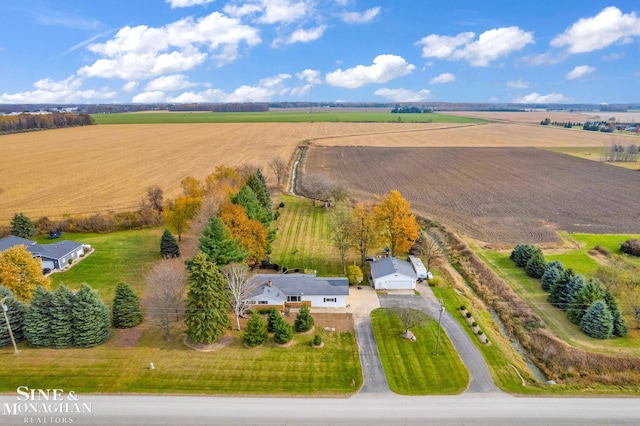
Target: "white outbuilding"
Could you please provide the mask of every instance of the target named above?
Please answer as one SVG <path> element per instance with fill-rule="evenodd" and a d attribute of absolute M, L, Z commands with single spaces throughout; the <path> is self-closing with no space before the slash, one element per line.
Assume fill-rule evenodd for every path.
<path fill-rule="evenodd" d="M 370 281 L 376 290 L 415 290 L 416 286 L 417 276 L 415 271 L 410 262 L 404 261 L 394 257 L 387 257 L 370 262 L 371 268 Z"/>

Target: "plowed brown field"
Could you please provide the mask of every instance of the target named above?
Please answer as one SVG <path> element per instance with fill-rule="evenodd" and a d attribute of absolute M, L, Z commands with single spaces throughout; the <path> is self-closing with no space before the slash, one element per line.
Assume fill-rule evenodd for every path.
<path fill-rule="evenodd" d="M 324 174 L 350 188 L 358 198 L 372 198 L 372 194 L 382 194 L 396 188 L 412 203 L 414 211 L 447 224 L 480 241 L 496 243 L 551 242 L 556 240 L 556 229 L 574 232 L 609 233 L 640 233 L 640 173 L 534 148 L 404 148 L 346 147 L 312 147 L 307 154 L 304 171 Z"/>

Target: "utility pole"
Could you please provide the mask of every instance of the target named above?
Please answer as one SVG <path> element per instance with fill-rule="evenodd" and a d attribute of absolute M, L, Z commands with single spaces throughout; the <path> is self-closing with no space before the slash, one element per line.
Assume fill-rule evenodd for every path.
<path fill-rule="evenodd" d="M 439 351 L 439 345 L 441 326 L 441 322 L 442 314 L 444 313 L 445 309 L 443 302 L 443 299 L 440 299 L 440 308 L 439 312 L 438 329 L 437 337 L 436 350 L 436 355 L 438 355 Z"/>
<path fill-rule="evenodd" d="M 14 350 L 14 354 L 17 354 L 18 352 L 17 346 L 15 340 L 10 324 L 7 313 L 8 309 L 8 307 L 5 303 L 5 299 L 6 300 L 8 296 L 5 296 L 0 302 L 6 323 L 7 327 L 13 346 Z"/>

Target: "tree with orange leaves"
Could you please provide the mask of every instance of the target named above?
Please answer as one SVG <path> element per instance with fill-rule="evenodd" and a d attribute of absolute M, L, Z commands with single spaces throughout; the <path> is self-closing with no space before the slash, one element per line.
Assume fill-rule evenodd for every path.
<path fill-rule="evenodd" d="M 415 217 L 410 208 L 410 203 L 401 196 L 400 192 L 396 190 L 392 190 L 374 209 L 376 219 L 382 233 L 390 247 L 391 255 L 396 255 L 397 252 L 407 252 L 411 247 L 414 241 L 418 236 L 419 227 L 416 221 Z"/>
<path fill-rule="evenodd" d="M 253 264 L 257 264 L 265 258 L 267 242 L 267 231 L 264 225 L 258 221 L 249 219 L 245 210 L 241 205 L 229 203 L 225 203 L 221 208 L 220 214 L 220 218 L 230 230 L 232 237 L 237 238 L 242 249 L 249 253 L 246 263 Z"/>

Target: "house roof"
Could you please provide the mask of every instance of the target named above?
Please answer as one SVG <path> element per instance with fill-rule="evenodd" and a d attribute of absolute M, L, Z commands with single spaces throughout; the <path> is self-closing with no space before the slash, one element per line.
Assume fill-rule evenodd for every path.
<path fill-rule="evenodd" d="M 50 244 L 35 244 L 26 248 L 33 256 L 38 257 L 54 259 L 58 260 L 66 256 L 82 247 L 82 244 L 68 240 L 63 240 Z"/>
<path fill-rule="evenodd" d="M 4 251 L 14 246 L 19 245 L 31 246 L 36 244 L 34 241 L 11 235 L 10 236 L 0 239 L 0 252 Z"/>
<path fill-rule="evenodd" d="M 318 277 L 314 274 L 297 274 L 256 274 L 250 280 L 250 284 L 256 286 L 256 288 L 250 297 L 261 295 L 266 295 L 284 300 L 286 300 L 286 296 L 306 295 L 311 296 L 316 296 L 349 295 L 349 290 L 348 279 L 340 277 Z"/>
<path fill-rule="evenodd" d="M 386 257 L 370 263 L 371 269 L 371 276 L 375 279 L 394 274 L 401 274 L 417 280 L 417 276 L 410 262 L 404 261 L 394 257 Z"/>

